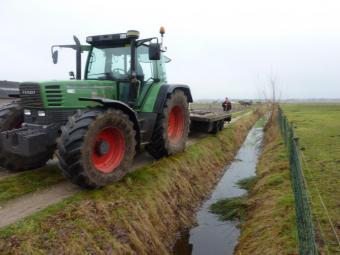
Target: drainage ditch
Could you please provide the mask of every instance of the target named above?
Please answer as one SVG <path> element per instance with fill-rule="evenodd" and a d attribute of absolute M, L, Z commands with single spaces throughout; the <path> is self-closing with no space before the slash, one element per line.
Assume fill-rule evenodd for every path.
<path fill-rule="evenodd" d="M 255 175 L 257 162 L 261 152 L 261 146 L 263 138 L 263 127 L 267 118 L 262 118 L 253 127 L 248 134 L 246 139 L 237 154 L 233 162 L 225 168 L 225 172 L 213 191 L 209 199 L 205 201 L 197 213 L 196 218 L 197 225 L 180 233 L 174 247 L 174 254 L 182 255 L 193 254 L 197 255 L 210 254 L 218 255 L 221 254 L 233 254 L 234 249 L 237 244 L 240 233 L 238 226 L 240 222 L 236 220 L 228 221 L 221 221 L 218 216 L 210 211 L 211 205 L 222 199 L 237 197 L 245 195 L 247 191 L 239 187 L 237 183 L 241 180 Z"/>

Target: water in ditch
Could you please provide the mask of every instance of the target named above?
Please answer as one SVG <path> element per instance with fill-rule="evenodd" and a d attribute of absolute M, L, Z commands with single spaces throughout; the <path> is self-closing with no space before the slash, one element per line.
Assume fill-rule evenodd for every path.
<path fill-rule="evenodd" d="M 245 194 L 246 190 L 239 188 L 236 183 L 240 180 L 249 177 L 254 176 L 258 159 L 261 152 L 261 146 L 263 138 L 263 126 L 266 120 L 261 118 L 254 126 L 247 135 L 247 137 L 232 163 L 226 167 L 224 174 L 215 188 L 210 198 L 203 203 L 196 216 L 197 222 L 197 226 L 183 232 L 179 236 L 174 248 L 174 254 L 183 255 L 191 254 L 200 255 L 205 255 L 212 254 L 217 255 L 222 254 L 224 255 L 233 254 L 234 249 L 237 244 L 240 233 L 238 226 L 239 221 L 220 221 L 217 215 L 210 212 L 209 207 L 214 203 L 221 199 L 240 196 Z"/>

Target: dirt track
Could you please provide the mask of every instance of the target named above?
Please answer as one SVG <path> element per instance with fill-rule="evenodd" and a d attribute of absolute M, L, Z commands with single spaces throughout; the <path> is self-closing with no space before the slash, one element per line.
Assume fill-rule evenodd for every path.
<path fill-rule="evenodd" d="M 39 211 L 68 197 L 81 191 L 80 188 L 67 181 L 66 181 L 50 187 L 46 189 L 31 193 L 12 200 L 0 206 L 0 228 L 5 226 L 13 223 L 35 212 Z M 144 152 L 136 156 L 132 169 L 132 171 L 145 165 L 155 160 L 148 154 Z M 191 133 L 188 141 L 187 146 L 195 143 L 200 139 L 207 136 L 209 134 L 199 133 Z M 16 175 L 4 170 L 0 170 L 0 179 L 4 179 L 6 177 Z M 237 117 L 231 121 L 231 123 L 235 122 L 243 116 L 249 114 L 250 112 Z M 49 164 L 58 164 L 55 160 L 49 162 Z"/>
<path fill-rule="evenodd" d="M 80 191 L 79 187 L 68 182 L 64 182 L 50 187 L 45 190 L 25 195 L 16 199 L 10 201 L 0 208 L 0 228 L 10 224 L 31 214 L 45 208 L 50 205 L 54 204 Z"/>

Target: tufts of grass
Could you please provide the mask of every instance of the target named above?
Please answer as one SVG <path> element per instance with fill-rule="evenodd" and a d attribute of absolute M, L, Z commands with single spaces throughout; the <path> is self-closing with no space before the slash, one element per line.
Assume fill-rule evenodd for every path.
<path fill-rule="evenodd" d="M 210 211 L 215 214 L 219 215 L 219 219 L 223 221 L 230 220 L 234 220 L 236 219 L 242 221 L 245 219 L 247 208 L 247 202 L 248 194 L 243 196 L 235 197 L 222 199 L 216 202 L 210 206 Z M 258 180 L 258 176 L 250 176 L 252 177 L 245 178 L 238 181 L 237 184 L 240 188 L 247 190 L 249 192 L 255 185 Z"/>
<path fill-rule="evenodd" d="M 282 175 L 280 174 L 272 174 L 274 175 L 270 175 L 267 180 L 265 186 L 270 187 L 268 188 L 282 184 L 284 181 L 284 179 Z"/>
<path fill-rule="evenodd" d="M 239 180 L 237 183 L 237 185 L 241 188 L 246 190 L 249 191 L 254 187 L 259 178 L 255 175 L 256 176 L 253 176 Z"/>
<path fill-rule="evenodd" d="M 219 215 L 219 219 L 223 221 L 231 220 L 238 220 L 243 221 L 246 215 L 247 207 L 247 197 L 245 196 L 239 196 L 241 197 L 237 197 L 222 199 L 211 205 L 210 210 L 211 212 L 216 214 Z"/>

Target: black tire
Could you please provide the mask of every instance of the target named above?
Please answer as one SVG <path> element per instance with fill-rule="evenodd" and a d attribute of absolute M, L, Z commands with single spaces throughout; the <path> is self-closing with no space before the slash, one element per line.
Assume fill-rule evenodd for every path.
<path fill-rule="evenodd" d="M 56 146 L 52 146 L 47 150 L 40 154 L 33 157 L 25 157 L 5 151 L 3 151 L 1 144 L 0 149 L 0 166 L 11 171 L 20 171 L 33 169 L 38 168 L 44 166 L 49 159 L 52 157 Z M 23 108 L 18 101 L 15 101 L 0 107 L 0 132 L 20 128 L 24 120 Z"/>
<path fill-rule="evenodd" d="M 219 130 L 219 123 L 220 122 L 216 121 L 212 123 L 213 126 L 211 132 L 209 133 L 213 134 L 216 134 Z"/>
<path fill-rule="evenodd" d="M 221 120 L 219 123 L 219 131 L 222 131 L 224 127 L 224 120 Z"/>
<path fill-rule="evenodd" d="M 188 137 L 190 122 L 188 99 L 184 92 L 180 90 L 176 90 L 171 94 L 169 95 L 166 101 L 163 109 L 163 113 L 158 115 L 152 137 L 151 142 L 146 146 L 146 150 L 156 159 L 160 159 L 162 157 L 172 155 L 184 151 Z M 174 116 L 178 115 L 177 119 L 177 123 L 181 123 L 180 119 L 182 119 L 183 123 L 178 125 L 182 126 L 177 129 L 176 124 L 171 126 L 176 128 L 173 128 L 170 130 L 179 130 L 173 132 L 169 131 L 170 127 L 170 120 L 173 113 Z M 171 134 L 176 133 L 173 135 Z"/>
<path fill-rule="evenodd" d="M 59 160 L 59 164 L 65 176 L 73 183 L 85 188 L 98 188 L 119 180 L 127 173 L 132 164 L 135 155 L 136 139 L 136 134 L 131 121 L 128 116 L 119 110 L 110 110 L 105 112 L 98 110 L 88 110 L 84 111 L 79 111 L 69 119 L 66 125 L 62 127 L 62 133 L 57 144 L 57 156 Z M 117 132 L 119 135 L 119 141 L 123 141 L 120 145 L 112 144 L 110 145 L 102 139 L 98 140 L 98 136 L 106 132 Z M 119 151 L 117 156 L 109 157 L 109 153 L 118 149 Z M 118 157 L 121 159 L 116 162 L 116 167 L 112 163 Z M 102 164 L 97 163 L 99 157 L 101 158 Z M 112 139 L 109 134 L 107 139 Z M 103 160 L 104 156 L 108 159 Z"/>

